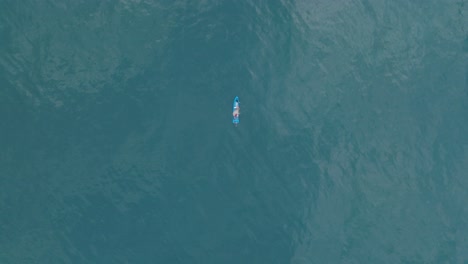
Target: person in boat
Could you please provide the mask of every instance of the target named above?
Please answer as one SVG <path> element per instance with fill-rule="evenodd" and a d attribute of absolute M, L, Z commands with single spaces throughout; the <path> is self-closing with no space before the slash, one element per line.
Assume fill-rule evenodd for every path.
<path fill-rule="evenodd" d="M 240 111 L 239 104 L 236 104 L 235 108 L 234 106 L 233 116 L 234 118 L 238 118 L 238 117 L 240 113 Z"/>

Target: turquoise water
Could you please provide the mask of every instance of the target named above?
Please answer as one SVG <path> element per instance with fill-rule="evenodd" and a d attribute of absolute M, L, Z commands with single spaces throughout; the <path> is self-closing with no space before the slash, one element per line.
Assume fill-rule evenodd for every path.
<path fill-rule="evenodd" d="M 443 263 L 468 263 L 468 38 L 467 1 L 369 1 L 365 0 L 261 1 L 2 1 L 0 12 L 0 263 Z M 239 127 L 232 126 L 232 100 L 237 95 L 242 103 Z"/>

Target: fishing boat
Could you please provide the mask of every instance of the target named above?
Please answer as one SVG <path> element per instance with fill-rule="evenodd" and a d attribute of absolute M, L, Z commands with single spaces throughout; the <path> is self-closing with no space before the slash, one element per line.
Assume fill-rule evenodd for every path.
<path fill-rule="evenodd" d="M 240 107 L 239 98 L 236 96 L 233 103 L 233 119 L 232 121 L 235 126 L 240 122 L 239 117 L 240 111 Z"/>

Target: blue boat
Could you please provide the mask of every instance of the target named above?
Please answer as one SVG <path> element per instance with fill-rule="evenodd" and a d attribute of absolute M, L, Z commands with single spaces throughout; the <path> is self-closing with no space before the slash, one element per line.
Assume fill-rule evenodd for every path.
<path fill-rule="evenodd" d="M 240 109 L 240 105 L 239 98 L 236 96 L 233 103 L 233 118 L 232 122 L 237 126 L 237 125 L 240 121 L 239 119 Z"/>

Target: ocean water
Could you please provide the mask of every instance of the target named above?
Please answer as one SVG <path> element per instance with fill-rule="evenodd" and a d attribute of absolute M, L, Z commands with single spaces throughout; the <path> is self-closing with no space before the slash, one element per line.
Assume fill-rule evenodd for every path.
<path fill-rule="evenodd" d="M 464 0 L 389 1 L 371 0 L 222 1 L 218 0 L 168 1 L 123 0 L 119 1 L 4 1 L 0 2 L 0 263 L 316 263 L 468 263 L 468 3 Z M 240 126 L 232 125 L 232 100 L 237 95 L 241 101 Z"/>

